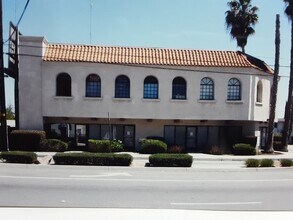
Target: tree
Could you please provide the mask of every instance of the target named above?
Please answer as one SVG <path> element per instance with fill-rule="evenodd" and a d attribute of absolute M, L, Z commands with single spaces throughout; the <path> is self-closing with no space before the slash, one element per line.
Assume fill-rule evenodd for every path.
<path fill-rule="evenodd" d="M 292 109 L 292 99 L 293 79 L 293 0 L 283 0 L 285 3 L 286 4 L 285 13 L 288 17 L 291 22 L 291 53 L 290 72 L 290 76 L 288 90 L 288 96 L 286 105 L 285 110 L 285 119 L 284 126 L 282 134 L 282 143 L 283 149 L 284 151 L 288 151 L 288 143 L 289 129 L 291 121 Z"/>
<path fill-rule="evenodd" d="M 251 0 L 233 0 L 227 3 L 230 8 L 230 10 L 226 11 L 226 19 L 225 17 L 227 29 L 230 30 L 230 34 L 232 38 L 237 40 L 237 46 L 241 48 L 243 53 L 245 53 L 245 47 L 247 43 L 247 40 L 249 36 L 255 33 L 255 31 L 253 28 L 258 21 L 258 15 L 255 13 L 258 11 L 258 7 L 254 6 L 251 6 Z"/>
<path fill-rule="evenodd" d="M 13 109 L 11 105 L 9 105 L 6 109 L 6 119 L 9 120 L 15 120 L 15 115 L 13 111 Z"/>
<path fill-rule="evenodd" d="M 273 134 L 274 126 L 275 114 L 277 95 L 278 85 L 279 71 L 279 67 L 280 47 L 280 22 L 279 15 L 277 15 L 276 18 L 276 23 L 275 42 L 275 64 L 274 73 L 273 84 L 271 90 L 270 109 L 269 121 L 268 130 L 268 136 L 266 144 L 265 151 L 267 153 L 271 153 L 274 151 L 273 146 Z"/>

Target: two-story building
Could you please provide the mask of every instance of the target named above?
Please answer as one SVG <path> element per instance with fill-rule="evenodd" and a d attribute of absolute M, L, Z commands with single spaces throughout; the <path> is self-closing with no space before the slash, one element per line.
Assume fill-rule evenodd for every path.
<path fill-rule="evenodd" d="M 128 149 L 137 150 L 139 139 L 149 136 L 162 136 L 169 145 L 179 145 L 193 151 L 203 151 L 206 147 L 215 145 L 222 146 L 228 145 L 233 140 L 243 135 L 257 136 L 259 145 L 265 134 L 269 112 L 270 89 L 272 84 L 273 70 L 262 61 L 241 52 L 176 49 L 101 46 L 54 44 L 48 43 L 43 37 L 20 36 L 19 79 L 20 129 L 44 129 L 49 137 L 71 138 L 77 142 L 84 142 L 88 139 L 107 139 L 111 138 L 122 140 Z"/>

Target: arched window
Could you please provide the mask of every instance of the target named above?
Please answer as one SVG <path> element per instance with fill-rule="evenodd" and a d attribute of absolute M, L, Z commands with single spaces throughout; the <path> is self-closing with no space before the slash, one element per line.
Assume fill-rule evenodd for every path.
<path fill-rule="evenodd" d="M 181 77 L 177 77 L 173 79 L 172 86 L 172 99 L 186 99 L 186 82 L 184 78 Z"/>
<path fill-rule="evenodd" d="M 260 103 L 262 102 L 263 90 L 263 86 L 261 81 L 258 81 L 257 86 L 257 94 L 256 101 Z"/>
<path fill-rule="evenodd" d="M 124 75 L 121 75 L 117 77 L 115 81 L 115 98 L 130 98 L 130 81 L 128 77 Z"/>
<path fill-rule="evenodd" d="M 241 100 L 241 84 L 239 80 L 235 78 L 231 78 L 228 83 L 228 90 L 227 99 L 230 100 Z"/>
<path fill-rule="evenodd" d="M 158 81 L 155 77 L 151 76 L 149 76 L 145 78 L 144 83 L 144 99 L 158 99 Z"/>
<path fill-rule="evenodd" d="M 207 77 L 206 77 L 202 79 L 200 85 L 200 100 L 214 100 L 214 84 L 213 80 Z"/>
<path fill-rule="evenodd" d="M 95 74 L 91 74 L 87 76 L 86 81 L 86 97 L 101 97 L 101 80 L 99 76 Z"/>
<path fill-rule="evenodd" d="M 71 96 L 71 78 L 69 74 L 65 73 L 61 73 L 57 76 L 56 81 L 56 96 Z"/>

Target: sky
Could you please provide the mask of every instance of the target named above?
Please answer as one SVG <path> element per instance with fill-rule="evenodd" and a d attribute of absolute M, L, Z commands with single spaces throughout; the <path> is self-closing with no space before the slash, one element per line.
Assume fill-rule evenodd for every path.
<path fill-rule="evenodd" d="M 23 35 L 32 36 L 43 36 L 51 43 L 64 43 L 118 46 L 156 47 L 165 48 L 219 50 L 240 50 L 237 46 L 236 41 L 231 38 L 225 26 L 225 12 L 229 9 L 227 5 L 228 0 L 99 0 L 30 0 L 28 7 L 19 25 L 19 29 Z M 291 25 L 284 13 L 285 5 L 282 0 L 252 0 L 252 4 L 259 7 L 258 15 L 259 21 L 255 28 L 255 34 L 249 38 L 246 48 L 246 53 L 263 60 L 274 68 L 275 44 L 275 24 L 276 14 L 280 14 L 281 28 L 281 37 L 280 76 L 277 105 L 277 118 L 284 118 L 284 108 L 288 92 L 291 39 Z M 16 24 L 22 12 L 27 0 L 3 0 L 3 34 L 4 42 L 9 36 L 9 22 L 11 21 Z M 14 105 L 14 80 L 6 77 L 5 81 L 6 91 L 6 105 Z M 5 58 L 4 66 L 7 66 L 7 58 Z M 7 53 L 7 44 L 4 49 Z"/>

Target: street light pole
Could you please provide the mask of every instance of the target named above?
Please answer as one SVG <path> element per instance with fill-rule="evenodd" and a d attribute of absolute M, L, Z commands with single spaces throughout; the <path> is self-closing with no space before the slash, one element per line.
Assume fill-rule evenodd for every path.
<path fill-rule="evenodd" d="M 3 51 L 3 31 L 2 4 L 2 0 L 0 0 L 0 44 L 1 42 L 0 49 L 0 120 L 1 124 L 0 135 L 1 140 L 0 147 L 1 151 L 7 151 L 7 131 L 6 112 L 5 89 L 4 74 L 4 70 Z"/>

